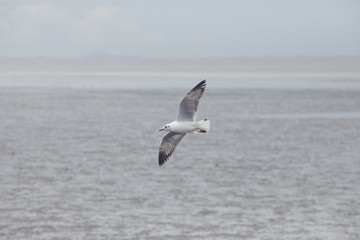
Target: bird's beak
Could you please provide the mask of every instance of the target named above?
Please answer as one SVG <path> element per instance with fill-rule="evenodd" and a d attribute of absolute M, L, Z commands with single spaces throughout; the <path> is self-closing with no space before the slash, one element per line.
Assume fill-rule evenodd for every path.
<path fill-rule="evenodd" d="M 164 130 L 164 128 L 163 128 L 159 130 L 159 132 Z"/>

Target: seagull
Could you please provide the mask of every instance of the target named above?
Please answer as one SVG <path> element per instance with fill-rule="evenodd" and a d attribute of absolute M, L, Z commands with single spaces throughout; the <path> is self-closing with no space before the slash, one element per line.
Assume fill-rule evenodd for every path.
<path fill-rule="evenodd" d="M 187 94 L 180 103 L 179 112 L 177 120 L 167 124 L 158 131 L 170 131 L 163 138 L 159 148 L 158 160 L 159 166 L 163 165 L 167 161 L 174 151 L 177 145 L 187 133 L 193 132 L 195 134 L 202 133 L 206 133 L 210 128 L 210 120 L 206 119 L 201 120 L 196 123 L 196 118 L 197 110 L 200 99 L 204 92 L 206 85 L 206 80 L 203 80 L 198 84 L 189 92 Z"/>

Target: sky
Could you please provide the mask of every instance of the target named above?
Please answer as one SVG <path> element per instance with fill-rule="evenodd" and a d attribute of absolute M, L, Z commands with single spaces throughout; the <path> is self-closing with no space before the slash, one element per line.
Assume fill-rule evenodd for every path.
<path fill-rule="evenodd" d="M 130 1 L 112 0 L 0 0 L 0 58 L 58 57 L 63 58 L 76 58 L 85 56 L 106 54 L 113 57 L 159 57 L 163 58 L 210 57 L 306 56 L 334 56 L 360 55 L 360 0 L 354 0 L 187 0 L 134 0 Z"/>

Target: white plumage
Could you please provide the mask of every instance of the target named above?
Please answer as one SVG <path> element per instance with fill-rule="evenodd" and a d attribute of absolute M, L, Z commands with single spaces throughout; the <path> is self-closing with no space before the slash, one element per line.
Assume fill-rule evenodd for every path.
<path fill-rule="evenodd" d="M 178 119 L 166 125 L 158 131 L 169 131 L 168 135 L 165 135 L 160 145 L 159 151 L 158 160 L 160 166 L 164 164 L 173 153 L 177 145 L 186 134 L 191 132 L 198 133 L 206 133 L 210 128 L 210 122 L 208 119 L 204 119 L 197 122 L 196 121 L 197 108 L 201 97 L 204 92 L 206 85 L 206 80 L 203 80 L 190 91 L 184 98 L 180 104 L 179 111 Z"/>

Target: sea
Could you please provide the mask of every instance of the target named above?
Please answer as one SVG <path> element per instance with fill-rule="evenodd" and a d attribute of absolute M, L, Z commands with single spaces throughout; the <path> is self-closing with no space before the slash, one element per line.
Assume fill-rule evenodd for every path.
<path fill-rule="evenodd" d="M 360 57 L 305 57 L 279 58 L 263 57 L 257 58 L 140 59 L 0 59 L 0 240 L 93 240 L 98 239 L 203 240 L 360 240 Z M 211 130 L 204 134 L 189 134 L 184 137 L 169 160 L 162 167 L 158 165 L 158 149 L 165 132 L 157 131 L 164 125 L 176 119 L 180 102 L 187 92 L 203 79 L 207 79 L 207 87 L 198 107 L 197 119 L 211 119 Z"/>

